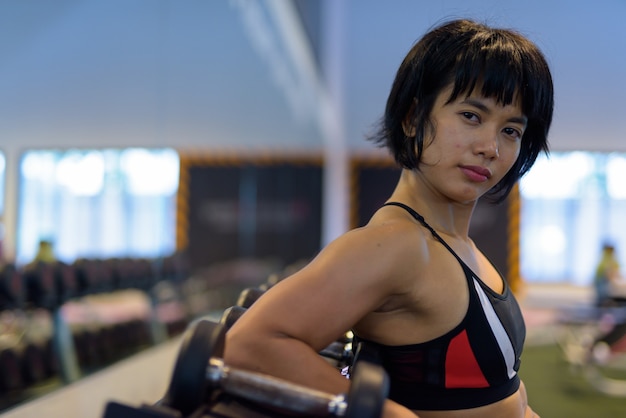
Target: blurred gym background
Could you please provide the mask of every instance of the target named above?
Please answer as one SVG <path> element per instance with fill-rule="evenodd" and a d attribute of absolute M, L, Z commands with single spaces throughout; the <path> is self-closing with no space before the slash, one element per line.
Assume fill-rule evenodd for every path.
<path fill-rule="evenodd" d="M 0 416 L 98 417 L 107 399 L 151 403 L 165 390 L 180 333 L 195 317 L 218 314 L 234 303 L 242 290 L 299 267 L 336 236 L 363 223 L 388 195 L 399 174 L 385 154 L 363 139 L 382 113 L 394 72 L 408 48 L 431 26 L 445 19 L 464 16 L 518 29 L 540 45 L 552 66 L 557 94 L 549 158 L 542 157 L 503 205 L 479 204 L 471 235 L 506 275 L 522 303 L 530 331 L 522 371 L 533 407 L 544 417 L 616 417 L 626 409 L 626 389 L 608 390 L 584 373 L 568 351 L 594 324 L 563 320 L 563 312 L 583 310 L 593 303 L 592 280 L 602 244 L 613 242 L 620 260 L 626 260 L 626 149 L 622 126 L 626 65 L 626 1 L 531 1 L 317 0 L 104 0 L 0 0 L 0 372 Z M 620 369 L 610 371 L 619 383 L 626 378 Z"/>

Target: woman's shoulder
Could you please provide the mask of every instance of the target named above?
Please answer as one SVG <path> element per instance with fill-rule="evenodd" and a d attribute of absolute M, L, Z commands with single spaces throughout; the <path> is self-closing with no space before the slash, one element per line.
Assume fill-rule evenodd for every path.
<path fill-rule="evenodd" d="M 375 213 L 366 225 L 352 229 L 339 237 L 325 247 L 317 258 L 316 266 L 323 268 L 333 269 L 337 266 L 350 266 L 351 270 L 368 277 L 387 277 L 386 283 L 390 285 L 397 280 L 399 285 L 410 273 L 413 277 L 416 271 L 420 271 L 429 259 L 429 242 L 432 238 L 426 233 L 424 228 L 409 215 L 396 208 L 385 207 Z"/>
<path fill-rule="evenodd" d="M 424 229 L 412 216 L 400 209 L 392 207 L 384 207 L 375 212 L 366 225 L 355 229 L 349 232 L 356 238 L 361 239 L 366 238 L 375 240 L 390 245 L 396 243 L 404 248 L 408 245 L 420 245 L 424 244 L 428 237 Z"/>
<path fill-rule="evenodd" d="M 425 228 L 421 225 L 417 219 L 403 208 L 396 206 L 383 206 L 373 214 L 365 228 L 371 228 L 371 230 L 380 233 L 387 233 L 391 235 L 402 235 L 406 237 L 411 237 L 415 240 L 424 241 L 430 237 L 430 235 Z"/>
<path fill-rule="evenodd" d="M 431 238 L 427 231 L 409 215 L 396 210 L 386 210 L 396 208 L 384 208 L 375 213 L 367 224 L 351 231 L 345 236 L 347 244 L 361 252 L 364 258 L 386 266 L 390 271 L 413 270 L 421 265 L 429 258 L 429 242 Z"/>

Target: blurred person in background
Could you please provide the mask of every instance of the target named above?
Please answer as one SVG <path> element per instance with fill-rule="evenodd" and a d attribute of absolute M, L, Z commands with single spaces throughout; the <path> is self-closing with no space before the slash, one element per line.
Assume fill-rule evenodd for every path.
<path fill-rule="evenodd" d="M 614 245 L 610 243 L 605 243 L 602 247 L 600 258 L 596 268 L 593 282 L 596 299 L 596 305 L 601 307 L 614 305 L 626 302 L 626 281 L 621 273 L 620 264 L 616 254 L 616 249 Z"/>

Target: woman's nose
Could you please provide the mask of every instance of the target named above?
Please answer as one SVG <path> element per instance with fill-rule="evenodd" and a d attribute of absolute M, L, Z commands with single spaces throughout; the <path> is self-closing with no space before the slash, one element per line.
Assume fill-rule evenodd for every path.
<path fill-rule="evenodd" d="M 477 141 L 475 151 L 479 154 L 483 155 L 489 159 L 495 159 L 499 157 L 498 134 L 490 131 L 486 130 Z"/>

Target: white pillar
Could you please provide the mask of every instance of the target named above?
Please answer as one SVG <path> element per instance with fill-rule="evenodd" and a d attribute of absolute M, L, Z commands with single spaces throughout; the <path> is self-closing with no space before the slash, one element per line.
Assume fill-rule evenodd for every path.
<path fill-rule="evenodd" d="M 321 54 L 320 65 L 324 68 L 321 72 L 314 56 L 314 52 L 300 18 L 293 3 L 288 0 L 269 0 L 265 3 L 286 48 L 287 58 L 296 72 L 301 89 L 297 96 L 310 106 L 320 132 L 324 164 L 321 245 L 324 246 L 347 230 L 349 226 L 349 211 L 348 152 L 343 121 L 343 70 L 345 14 L 345 0 L 320 0 L 321 4 Z M 255 11 L 256 4 L 243 1 L 235 3 L 244 14 L 244 22 L 255 20 L 256 24 L 249 25 L 256 31 L 264 26 L 256 21 L 262 14 Z M 312 95 L 312 101 L 307 103 L 306 98 Z M 291 92 L 286 91 L 288 99 Z"/>
<path fill-rule="evenodd" d="M 349 229 L 349 222 L 350 193 L 349 184 L 349 152 L 347 144 L 343 110 L 344 106 L 344 67 L 343 58 L 345 54 L 344 44 L 345 40 L 345 25 L 345 0 L 325 0 L 322 9 L 322 26 L 321 31 L 322 59 L 323 71 L 326 82 L 321 88 L 327 91 L 324 96 L 328 99 L 321 102 L 320 116 L 323 133 L 323 151 L 325 163 L 323 186 L 323 216 L 322 245 L 325 245 Z"/>
<path fill-rule="evenodd" d="M 5 169 L 4 210 L 2 216 L 2 225 L 3 229 L 2 244 L 2 261 L 14 262 L 16 255 L 17 218 L 18 200 L 19 164 L 20 152 L 13 146 L 10 145 L 4 148 L 6 162 Z"/>

